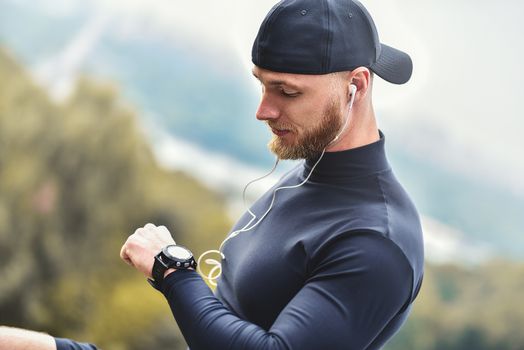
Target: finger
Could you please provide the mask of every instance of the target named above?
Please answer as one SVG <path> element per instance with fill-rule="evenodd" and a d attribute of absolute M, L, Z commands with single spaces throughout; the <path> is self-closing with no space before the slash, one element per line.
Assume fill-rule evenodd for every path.
<path fill-rule="evenodd" d="M 166 227 L 162 225 L 162 226 L 157 227 L 157 231 L 162 238 L 168 238 L 174 242 L 174 241 L 170 232 Z"/>
<path fill-rule="evenodd" d="M 135 267 L 135 266 L 131 259 L 127 258 L 125 258 L 124 261 L 125 263 L 133 267 Z"/>
<path fill-rule="evenodd" d="M 120 253 L 120 257 L 125 261 L 131 261 L 130 253 L 134 246 L 135 248 L 139 242 L 143 241 L 142 237 L 140 235 L 134 234 L 130 236 L 129 236 L 124 244 L 121 249 Z"/>
<path fill-rule="evenodd" d="M 120 258 L 123 260 L 125 260 L 127 256 L 126 253 L 126 245 L 124 244 L 121 249 L 120 254 Z"/>
<path fill-rule="evenodd" d="M 149 230 L 153 230 L 157 227 L 154 224 L 150 223 L 146 224 L 144 227 L 144 229 Z"/>
<path fill-rule="evenodd" d="M 134 267 L 134 265 L 131 259 L 128 254 L 127 247 L 128 246 L 124 245 L 121 250 L 120 252 L 120 256 L 123 261 L 127 264 L 133 267 Z"/>
<path fill-rule="evenodd" d="M 123 245 L 120 251 L 120 255 L 121 259 L 126 260 L 128 258 L 127 251 L 127 247 L 129 243 L 133 236 L 134 235 L 132 235 L 128 237 L 126 241 Z"/>

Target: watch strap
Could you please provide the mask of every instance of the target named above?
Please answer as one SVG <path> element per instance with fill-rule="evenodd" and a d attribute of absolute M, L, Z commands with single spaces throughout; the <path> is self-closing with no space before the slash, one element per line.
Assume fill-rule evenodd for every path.
<path fill-rule="evenodd" d="M 149 283 L 151 285 L 156 289 L 160 291 L 161 284 L 163 281 L 164 274 L 167 269 L 169 268 L 168 264 L 165 263 L 163 257 L 165 257 L 163 253 L 164 252 L 161 252 L 155 256 L 155 259 L 154 264 L 152 270 L 152 278 L 148 278 L 147 280 Z"/>
<path fill-rule="evenodd" d="M 161 252 L 156 255 L 152 270 L 152 278 L 147 279 L 148 283 L 156 289 L 161 291 L 161 285 L 164 279 L 164 275 L 166 271 L 170 268 L 179 269 L 187 269 L 191 268 L 196 269 L 197 263 L 193 255 L 187 248 L 180 246 L 181 247 L 188 250 L 191 254 L 191 256 L 189 259 L 181 261 L 172 259 L 167 256 L 164 252 L 165 247 Z"/>

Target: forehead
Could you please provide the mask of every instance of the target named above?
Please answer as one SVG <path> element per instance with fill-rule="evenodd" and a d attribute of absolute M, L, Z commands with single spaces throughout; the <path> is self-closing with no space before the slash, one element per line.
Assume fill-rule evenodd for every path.
<path fill-rule="evenodd" d="M 311 75 L 276 72 L 261 68 L 255 65 L 252 70 L 253 75 L 264 84 L 269 85 L 286 85 L 298 87 L 323 86 L 332 82 L 333 77 L 329 74 L 319 75 Z"/>

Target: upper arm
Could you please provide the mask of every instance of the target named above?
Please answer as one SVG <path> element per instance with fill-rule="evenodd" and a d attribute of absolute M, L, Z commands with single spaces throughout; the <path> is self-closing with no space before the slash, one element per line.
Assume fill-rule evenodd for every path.
<path fill-rule="evenodd" d="M 304 285 L 284 308 L 268 331 L 253 323 L 237 316 L 215 297 L 199 275 L 194 271 L 180 270 L 167 276 L 164 281 L 163 290 L 184 337 L 193 350 L 206 349 L 301 349 L 365 349 L 410 300 L 412 285 L 412 270 L 404 255 L 394 243 L 375 233 L 363 234 L 344 234 L 324 246 L 312 261 L 310 276 Z"/>
<path fill-rule="evenodd" d="M 411 267 L 401 250 L 391 241 L 375 233 L 360 233 L 358 234 L 346 234 L 332 242 L 320 252 L 312 269 L 310 277 L 305 285 L 282 311 L 270 330 L 284 341 L 290 349 L 313 349 L 318 348 L 341 349 L 365 349 L 397 313 L 410 301 L 413 275 Z"/>

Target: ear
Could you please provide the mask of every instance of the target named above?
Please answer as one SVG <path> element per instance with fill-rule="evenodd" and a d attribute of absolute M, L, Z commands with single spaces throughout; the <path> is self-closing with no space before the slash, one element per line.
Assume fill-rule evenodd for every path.
<path fill-rule="evenodd" d="M 370 86 L 371 88 L 371 74 L 368 68 L 364 67 L 359 67 L 351 71 L 349 75 L 349 82 L 357 86 L 357 93 L 362 97 L 367 95 L 371 91 Z M 348 90 L 348 94 L 350 93 Z"/>

